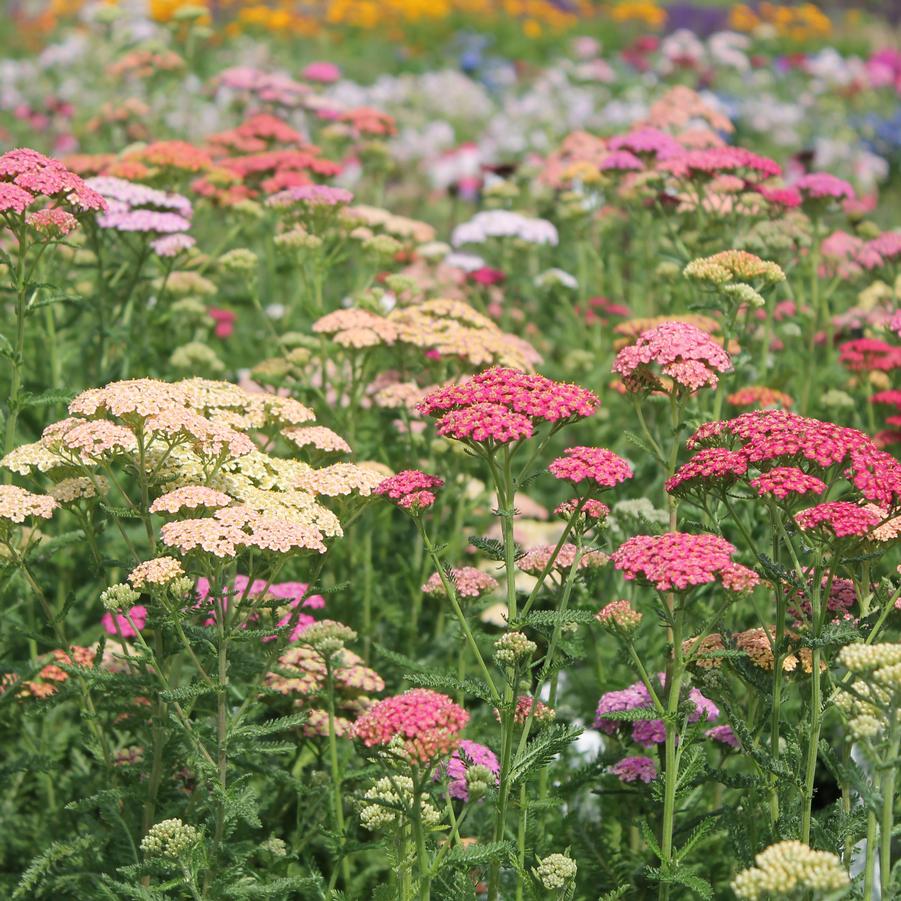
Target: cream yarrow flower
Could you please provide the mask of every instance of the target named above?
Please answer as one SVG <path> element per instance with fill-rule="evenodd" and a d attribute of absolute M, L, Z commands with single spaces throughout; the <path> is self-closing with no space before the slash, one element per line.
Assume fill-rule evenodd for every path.
<path fill-rule="evenodd" d="M 825 851 L 817 851 L 796 840 L 787 840 L 773 845 L 755 856 L 755 866 L 744 870 L 735 877 L 732 887 L 738 897 L 752 901 L 768 897 L 783 898 L 798 890 L 818 891 L 823 892 L 839 890 L 849 885 L 849 878 L 836 855 Z"/>
<path fill-rule="evenodd" d="M 538 866 L 531 871 L 546 890 L 556 890 L 564 888 L 575 878 L 577 871 L 576 862 L 566 854 L 554 853 L 544 858 L 538 858 Z"/>
<path fill-rule="evenodd" d="M 177 818 L 172 818 L 160 822 L 151 827 L 142 840 L 140 847 L 146 856 L 178 861 L 191 851 L 199 842 L 202 835 L 197 828 L 188 824 Z"/>

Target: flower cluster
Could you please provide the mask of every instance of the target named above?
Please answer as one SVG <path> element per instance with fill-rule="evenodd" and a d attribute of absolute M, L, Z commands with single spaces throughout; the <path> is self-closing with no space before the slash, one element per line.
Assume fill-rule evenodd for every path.
<path fill-rule="evenodd" d="M 641 579 L 648 582 L 660 591 L 684 591 L 697 586 L 719 581 L 727 590 L 741 592 L 753 589 L 760 582 L 757 574 L 731 559 L 737 549 L 722 537 L 706 533 L 696 534 L 670 532 L 662 535 L 640 535 L 629 539 L 610 556 L 615 567 L 622 572 L 626 580 Z"/>
<path fill-rule="evenodd" d="M 785 840 L 769 847 L 755 856 L 755 865 L 740 872 L 733 881 L 732 887 L 738 897 L 752 901 L 770 896 L 786 897 L 799 890 L 818 892 L 837 891 L 846 887 L 850 881 L 848 875 L 835 854 L 825 851 L 814 850 L 797 840 Z"/>
<path fill-rule="evenodd" d="M 435 490 L 441 488 L 444 484 L 443 480 L 418 470 L 405 470 L 380 482 L 373 492 L 394 502 L 399 507 L 415 512 L 430 507 L 436 500 Z"/>
<path fill-rule="evenodd" d="M 459 734 L 469 721 L 469 714 L 445 695 L 426 689 L 413 689 L 402 694 L 377 702 L 358 718 L 353 726 L 353 735 L 367 747 L 388 746 L 396 736 L 400 739 L 404 753 L 411 761 L 424 762 L 450 754 L 459 744 Z"/>
<path fill-rule="evenodd" d="M 578 446 L 565 449 L 563 456 L 556 459 L 548 466 L 549 472 L 557 478 L 575 483 L 587 483 L 591 490 L 601 490 L 614 487 L 624 481 L 633 477 L 633 471 L 631 465 L 621 457 L 611 451 L 602 448 Z"/>
<path fill-rule="evenodd" d="M 708 333 L 688 323 L 672 321 L 666 322 L 642 332 L 635 343 L 621 349 L 615 359 L 612 370 L 622 376 L 627 389 L 633 392 L 652 390 L 666 390 L 665 385 L 653 369 L 654 364 L 675 385 L 691 393 L 703 387 L 715 387 L 718 381 L 718 373 L 728 372 L 732 367 L 731 358 L 724 348 Z"/>

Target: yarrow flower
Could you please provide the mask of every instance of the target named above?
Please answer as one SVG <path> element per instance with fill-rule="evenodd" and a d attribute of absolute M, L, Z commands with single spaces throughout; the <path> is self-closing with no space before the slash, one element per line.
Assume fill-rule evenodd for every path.
<path fill-rule="evenodd" d="M 639 611 L 635 610 L 628 600 L 615 600 L 604 607 L 594 616 L 597 621 L 607 628 L 628 635 L 635 631 L 640 624 L 643 616 Z"/>
<path fill-rule="evenodd" d="M 0 490 L 0 520 L 4 520 L 8 523 L 23 523 L 26 518 L 35 517 L 49 520 L 58 506 L 57 501 L 51 496 L 35 494 L 19 487 L 10 485 L 1 485 Z"/>
<path fill-rule="evenodd" d="M 436 500 L 435 489 L 441 488 L 444 484 L 443 480 L 438 477 L 430 475 L 419 470 L 405 470 L 384 480 L 374 489 L 374 493 L 382 496 L 394 502 L 397 506 L 415 512 L 431 506 Z"/>
<path fill-rule="evenodd" d="M 467 598 L 479 598 L 496 590 L 499 586 L 498 581 L 488 573 L 474 567 L 457 567 L 449 570 L 448 574 L 449 580 L 454 586 L 458 597 Z M 435 597 L 447 596 L 444 585 L 438 573 L 433 573 L 422 587 L 423 593 Z"/>
<path fill-rule="evenodd" d="M 185 573 L 181 563 L 172 557 L 165 556 L 155 558 L 141 563 L 132 569 L 127 578 L 134 589 L 142 589 L 148 586 L 163 586 L 183 577 Z"/>
<path fill-rule="evenodd" d="M 575 879 L 577 872 L 577 864 L 573 859 L 564 854 L 554 853 L 538 860 L 538 866 L 532 870 L 536 878 L 546 890 L 552 891 L 564 888 Z"/>
<path fill-rule="evenodd" d="M 657 777 L 657 766 L 651 758 L 639 755 L 624 758 L 609 768 L 609 772 L 619 778 L 621 782 L 628 783 L 639 781 L 646 783 L 652 782 Z"/>
<path fill-rule="evenodd" d="M 170 860 L 178 860 L 183 858 L 201 841 L 201 833 L 194 827 L 184 823 L 181 819 L 173 818 L 158 822 L 150 828 L 142 840 L 140 846 L 145 855 L 149 857 L 157 857 Z"/>
<path fill-rule="evenodd" d="M 778 390 L 762 386 L 746 386 L 727 396 L 727 401 L 734 406 L 743 407 L 758 407 L 763 408 L 778 407 L 787 409 L 794 405 L 793 399 L 788 395 Z"/>
<path fill-rule="evenodd" d="M 516 238 L 527 243 L 556 246 L 559 239 L 555 226 L 547 220 L 530 217 L 517 212 L 505 210 L 485 210 L 478 213 L 467 222 L 456 226 L 451 237 L 452 244 L 456 247 L 465 244 L 482 244 L 490 238 Z"/>
<path fill-rule="evenodd" d="M 794 188 L 799 191 L 805 201 L 827 199 L 843 200 L 848 199 L 853 199 L 855 195 L 854 189 L 848 182 L 829 173 L 821 172 L 817 172 L 804 175 L 794 183 Z"/>
<path fill-rule="evenodd" d="M 0 156 L 0 212 L 7 211 L 23 214 L 28 207 L 40 198 L 52 198 L 57 205 L 62 204 L 78 212 L 102 212 L 108 207 L 104 198 L 61 162 L 28 148 L 21 148 L 8 151 Z"/>
<path fill-rule="evenodd" d="M 612 371 L 622 376 L 627 390 L 634 392 L 649 390 L 664 390 L 664 386 L 651 367 L 655 364 L 660 367 L 661 372 L 679 386 L 693 393 L 703 387 L 715 387 L 718 381 L 718 374 L 732 370 L 731 357 L 717 341 L 706 332 L 687 323 L 673 321 L 663 323 L 642 333 L 634 344 L 622 348 L 615 358 Z"/>
<path fill-rule="evenodd" d="M 797 840 L 786 840 L 770 846 L 755 856 L 755 865 L 740 872 L 732 882 L 732 887 L 739 898 L 755 901 L 771 896 L 786 897 L 799 890 L 814 892 L 830 892 L 846 888 L 850 882 L 850 878 L 836 855 L 826 851 L 814 850 Z"/>
<path fill-rule="evenodd" d="M 731 557 L 736 551 L 735 547 L 721 537 L 706 533 L 696 534 L 671 532 L 660 535 L 641 535 L 630 538 L 614 552 L 611 558 L 616 568 L 622 572 L 626 581 L 640 578 L 649 582 L 660 591 L 683 591 L 695 586 L 720 581 L 727 590 L 744 591 L 755 587 L 760 578 L 753 571 L 732 561 Z"/>
<path fill-rule="evenodd" d="M 500 445 L 531 437 L 533 433 L 532 421 L 527 417 L 498 404 L 486 403 L 477 403 L 470 406 L 450 411 L 438 420 L 436 429 L 439 435 L 469 442 Z"/>
<path fill-rule="evenodd" d="M 557 550 L 555 545 L 541 545 L 530 549 L 519 557 L 516 561 L 517 568 L 531 575 L 538 576 L 546 569 L 553 558 L 553 569 L 562 572 L 569 570 L 575 562 L 580 549 L 572 543 L 565 543 Z M 609 557 L 601 551 L 593 550 L 582 551 L 578 559 L 578 569 L 592 568 L 605 565 Z"/>
<path fill-rule="evenodd" d="M 433 777 L 437 780 L 445 776 L 448 780 L 448 794 L 453 798 L 464 801 L 470 800 L 470 790 L 468 775 L 475 767 L 485 767 L 491 775 L 493 784 L 497 784 L 500 770 L 499 760 L 491 749 L 474 741 L 463 739 L 447 761 L 436 769 Z"/>
<path fill-rule="evenodd" d="M 812 493 L 819 495 L 823 493 L 827 487 L 823 481 L 806 473 L 798 467 L 775 467 L 752 479 L 749 484 L 762 496 L 771 495 L 780 500 L 784 500 L 794 495 L 801 495 Z"/>
<path fill-rule="evenodd" d="M 429 393 L 416 407 L 421 414 L 432 416 L 442 416 L 452 411 L 485 404 L 502 407 L 511 412 L 530 419 L 554 424 L 586 417 L 593 413 L 599 402 L 592 392 L 572 384 L 555 382 L 543 376 L 507 368 L 496 367 L 484 371 L 461 383 L 440 388 Z"/>
<path fill-rule="evenodd" d="M 227 506 L 233 501 L 227 494 L 204 486 L 185 486 L 164 494 L 151 503 L 149 509 L 150 513 L 165 513 L 176 514 L 185 509 L 195 510 L 200 508 L 213 509 Z"/>
<path fill-rule="evenodd" d="M 671 477 L 665 483 L 665 490 L 673 495 L 689 494 L 697 490 L 705 492 L 715 487 L 721 489 L 727 488 L 746 473 L 748 466 L 746 458 L 740 453 L 731 451 L 725 448 L 707 448 L 698 452 Z"/>
<path fill-rule="evenodd" d="M 820 504 L 795 513 L 795 521 L 802 530 L 826 529 L 838 538 L 863 536 L 868 534 L 882 521 L 883 517 L 866 508 L 850 502 L 842 501 L 834 501 Z"/>
<path fill-rule="evenodd" d="M 631 465 L 621 457 L 611 451 L 596 447 L 577 446 L 565 449 L 563 456 L 556 459 L 548 466 L 549 472 L 557 478 L 578 484 L 584 482 L 590 483 L 591 487 L 597 489 L 611 488 L 634 476 Z"/>
<path fill-rule="evenodd" d="M 428 689 L 413 689 L 402 694 L 377 702 L 358 718 L 353 727 L 353 735 L 367 747 L 386 746 L 398 736 L 405 754 L 413 761 L 423 762 L 449 754 L 459 746 L 459 734 L 469 721 L 469 714 L 447 696 Z"/>
<path fill-rule="evenodd" d="M 568 519 L 577 516 L 596 523 L 607 518 L 610 512 L 610 508 L 602 502 L 593 498 L 572 498 L 557 505 L 554 510 L 555 515 Z"/>

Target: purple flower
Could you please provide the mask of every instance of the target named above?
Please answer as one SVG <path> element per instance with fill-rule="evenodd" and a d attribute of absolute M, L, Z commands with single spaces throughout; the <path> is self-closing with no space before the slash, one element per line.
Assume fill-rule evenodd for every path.
<path fill-rule="evenodd" d="M 487 747 L 474 741 L 463 739 L 446 763 L 436 768 L 433 779 L 437 780 L 446 774 L 449 782 L 448 793 L 452 798 L 467 801 L 469 796 L 466 778 L 467 771 L 471 765 L 480 765 L 485 767 L 497 777 L 500 770 L 500 764 L 495 754 Z"/>
<path fill-rule="evenodd" d="M 655 779 L 657 774 L 657 768 L 655 762 L 650 757 L 638 755 L 624 758 L 612 766 L 609 771 L 613 775 L 617 776 L 623 783 L 631 783 L 639 780 L 645 783 L 649 783 Z"/>
<path fill-rule="evenodd" d="M 730 725 L 720 725 L 712 728 L 706 731 L 706 737 L 726 745 L 731 748 L 736 750 L 740 749 L 740 742 Z"/>

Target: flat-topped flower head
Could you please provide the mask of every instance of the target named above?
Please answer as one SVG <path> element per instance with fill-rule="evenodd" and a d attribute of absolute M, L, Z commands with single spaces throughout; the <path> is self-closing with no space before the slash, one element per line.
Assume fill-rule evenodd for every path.
<path fill-rule="evenodd" d="M 9 211 L 21 214 L 33 203 L 41 199 L 50 199 L 77 212 L 102 212 L 108 207 L 104 198 L 61 162 L 28 148 L 21 148 L 8 151 L 0 156 L 0 211 Z"/>
<path fill-rule="evenodd" d="M 517 559 L 516 566 L 522 571 L 530 575 L 539 576 L 553 560 L 552 570 L 563 572 L 568 571 L 576 561 L 579 549 L 573 543 L 564 543 L 554 557 L 555 545 L 543 545 L 532 548 Z M 600 551 L 594 550 L 582 551 L 578 559 L 578 569 L 594 568 L 605 565 L 608 560 L 607 555 Z"/>
<path fill-rule="evenodd" d="M 646 783 L 652 782 L 657 777 L 657 765 L 650 757 L 638 755 L 624 758 L 609 768 L 609 772 L 618 778 L 621 782 L 628 783 L 639 781 Z"/>
<path fill-rule="evenodd" d="M 839 361 L 849 370 L 853 372 L 889 372 L 901 367 L 901 348 L 889 344 L 879 339 L 865 337 L 850 340 L 841 344 L 839 348 Z"/>
<path fill-rule="evenodd" d="M 559 479 L 569 481 L 575 484 L 586 483 L 593 489 L 605 489 L 612 488 L 633 476 L 632 467 L 626 460 L 609 450 L 597 447 L 576 446 L 564 449 L 564 455 L 552 461 L 548 468 L 549 472 Z"/>
<path fill-rule="evenodd" d="M 544 219 L 531 217 L 514 211 L 497 209 L 480 211 L 468 221 L 455 227 L 451 237 L 452 244 L 456 247 L 467 244 L 481 244 L 492 238 L 514 238 L 526 243 L 541 245 L 557 246 L 559 239 L 557 230 L 552 223 Z"/>
<path fill-rule="evenodd" d="M 785 274 L 778 264 L 764 260 L 749 252 L 740 250 L 727 250 L 708 257 L 693 260 L 685 266 L 683 273 L 687 278 L 717 286 L 722 286 L 732 283 L 761 284 L 774 284 L 785 281 Z"/>
<path fill-rule="evenodd" d="M 816 172 L 804 175 L 794 183 L 795 189 L 799 191 L 804 201 L 813 201 L 826 199 L 841 200 L 849 200 L 854 199 L 855 195 L 854 189 L 848 182 L 829 173 L 821 172 Z"/>
<path fill-rule="evenodd" d="M 433 505 L 437 498 L 436 491 L 444 485 L 444 481 L 438 477 L 430 475 L 419 470 L 404 470 L 380 482 L 373 492 L 384 497 L 397 505 L 414 513 Z"/>
<path fill-rule="evenodd" d="M 171 556 L 162 556 L 141 563 L 132 569 L 127 578 L 132 587 L 136 589 L 143 589 L 149 586 L 165 586 L 185 576 L 185 572 L 180 562 Z"/>
<path fill-rule="evenodd" d="M 658 367 L 661 374 L 683 389 L 693 393 L 703 387 L 716 387 L 719 375 L 732 369 L 730 354 L 709 334 L 685 322 L 672 321 L 662 323 L 642 333 L 634 344 L 621 348 L 611 370 L 621 376 L 628 391 L 664 390 L 664 385 L 654 367 Z"/>
<path fill-rule="evenodd" d="M 448 575 L 449 580 L 453 585 L 459 597 L 468 598 L 478 598 L 491 593 L 499 587 L 498 581 L 488 573 L 474 567 L 457 567 L 449 570 Z M 423 593 L 433 597 L 446 597 L 446 592 L 439 573 L 433 573 L 422 587 Z"/>
<path fill-rule="evenodd" d="M 736 551 L 735 547 L 721 537 L 707 533 L 694 534 L 670 531 L 661 535 L 641 535 L 630 538 L 613 553 L 611 558 L 616 569 L 622 571 L 625 580 L 642 579 L 661 591 L 684 591 L 696 586 L 719 582 L 728 590 L 744 591 L 753 588 L 759 580 L 753 571 L 733 562 L 732 556 Z"/>
<path fill-rule="evenodd" d="M 149 509 L 151 513 L 161 513 L 177 514 L 183 510 L 212 509 L 229 506 L 233 499 L 223 492 L 202 486 L 191 485 L 175 489 L 161 496 L 151 503 Z"/>
<path fill-rule="evenodd" d="M 50 519 L 58 506 L 57 500 L 48 495 L 39 495 L 13 485 L 1 485 L 0 490 L 0 520 L 10 523 L 21 524 L 28 518 L 37 517 L 43 519 Z"/>
<path fill-rule="evenodd" d="M 320 208 L 339 207 L 349 204 L 353 199 L 353 193 L 343 188 L 329 185 L 309 184 L 289 188 L 271 195 L 267 201 L 267 205 L 277 208 L 297 206 L 303 207 Z"/>
<path fill-rule="evenodd" d="M 382 700 L 374 704 L 355 721 L 352 734 L 367 747 L 386 746 L 398 737 L 406 757 L 415 762 L 426 762 L 451 753 L 460 743 L 459 734 L 469 721 L 469 714 L 447 696 L 428 689 L 413 689 L 402 694 Z"/>
<path fill-rule="evenodd" d="M 322 426 L 307 426 L 283 429 L 282 434 L 293 443 L 301 448 L 308 447 L 313 447 L 325 453 L 350 453 L 352 449 L 345 439 L 329 428 Z"/>
<path fill-rule="evenodd" d="M 820 504 L 795 513 L 795 521 L 803 531 L 808 532 L 815 530 L 832 534 L 835 538 L 864 537 L 882 522 L 883 517 L 869 509 L 847 501 L 834 501 Z"/>
<path fill-rule="evenodd" d="M 641 613 L 634 608 L 628 600 L 621 599 L 611 602 L 603 607 L 595 616 L 596 620 L 607 629 L 625 634 L 632 634 L 638 627 L 643 617 Z"/>
<path fill-rule="evenodd" d="M 773 897 L 793 897 L 797 891 L 824 895 L 847 888 L 850 882 L 848 874 L 835 854 L 825 851 L 814 850 L 797 840 L 786 840 L 770 846 L 755 856 L 755 865 L 738 873 L 732 883 L 733 890 L 740 899 L 755 901 Z"/>
<path fill-rule="evenodd" d="M 450 411 L 479 404 L 494 404 L 535 421 L 558 423 L 587 417 L 593 413 L 599 402 L 592 392 L 571 383 L 559 383 L 540 375 L 509 368 L 496 367 L 484 371 L 459 384 L 446 386 L 430 392 L 416 407 L 423 415 L 440 416 Z"/>
<path fill-rule="evenodd" d="M 776 467 L 765 472 L 750 481 L 750 485 L 755 489 L 760 496 L 770 495 L 780 500 L 812 493 L 820 496 L 828 487 L 823 481 L 806 473 L 798 467 Z"/>
<path fill-rule="evenodd" d="M 759 155 L 740 147 L 723 146 L 688 151 L 668 158 L 658 163 L 658 168 L 679 178 L 698 179 L 708 179 L 724 174 L 733 174 L 740 175 L 752 181 L 761 181 L 781 174 L 781 167 L 771 159 Z"/>
<path fill-rule="evenodd" d="M 741 407 L 777 408 L 790 409 L 794 403 L 793 399 L 787 394 L 781 391 L 764 386 L 745 386 L 727 396 L 727 401 L 734 406 Z"/>
<path fill-rule="evenodd" d="M 489 445 L 502 445 L 531 437 L 533 433 L 532 421 L 526 416 L 495 403 L 477 403 L 469 406 L 451 410 L 439 419 L 436 425 L 436 430 L 440 435 L 458 440 Z"/>
<path fill-rule="evenodd" d="M 648 126 L 636 128 L 626 134 L 613 136 L 607 144 L 613 151 L 625 151 L 638 156 L 663 159 L 681 154 L 684 149 L 677 139 L 667 132 Z"/>
<path fill-rule="evenodd" d="M 669 493 L 677 495 L 689 495 L 697 491 L 705 492 L 714 489 L 724 489 L 733 484 L 747 472 L 748 464 L 746 458 L 741 453 L 722 448 L 705 448 L 696 453 L 690 460 L 677 470 L 673 476 L 665 482 L 665 490 Z"/>

